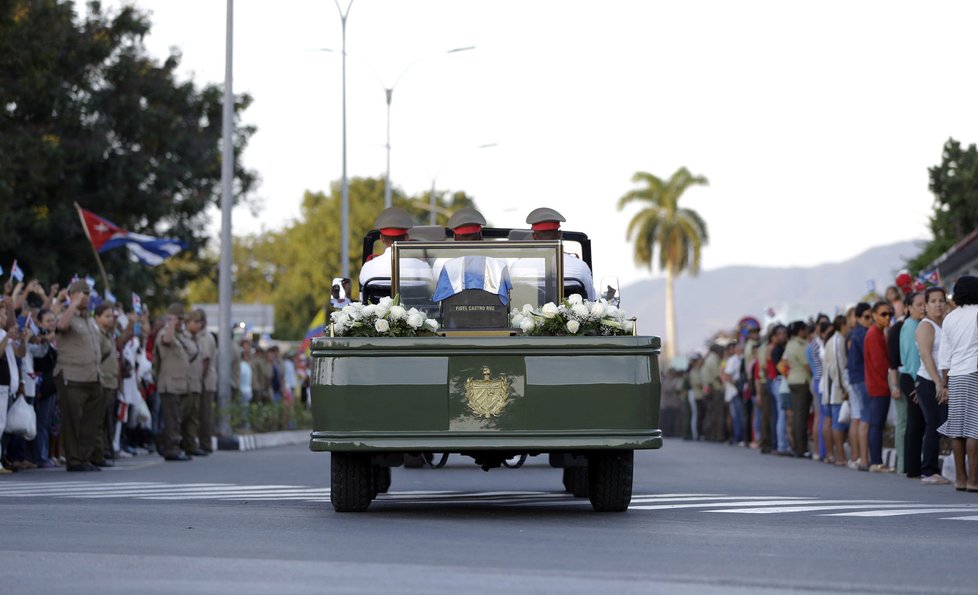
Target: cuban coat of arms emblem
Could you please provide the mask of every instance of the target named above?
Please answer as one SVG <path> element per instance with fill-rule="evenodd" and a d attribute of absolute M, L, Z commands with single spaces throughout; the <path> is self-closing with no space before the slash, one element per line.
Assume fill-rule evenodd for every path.
<path fill-rule="evenodd" d="M 508 403 L 509 391 L 509 381 L 501 377 L 494 380 L 490 379 L 491 370 L 487 367 L 482 367 L 483 380 L 468 378 L 465 383 L 465 395 L 468 406 L 471 411 L 480 416 L 486 418 L 496 417 L 504 410 Z"/>

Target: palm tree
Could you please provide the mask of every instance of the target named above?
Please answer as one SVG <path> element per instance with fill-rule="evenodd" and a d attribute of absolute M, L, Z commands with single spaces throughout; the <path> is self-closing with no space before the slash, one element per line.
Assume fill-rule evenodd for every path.
<path fill-rule="evenodd" d="M 665 321 L 666 327 L 665 358 L 670 361 L 676 354 L 676 331 L 674 289 L 675 277 L 687 270 L 694 276 L 700 271 L 701 251 L 708 241 L 707 225 L 700 215 L 691 209 L 678 207 L 679 200 L 686 189 L 695 184 L 709 184 L 705 177 L 692 175 L 685 167 L 681 167 L 666 181 L 646 172 L 639 171 L 634 174 L 632 182 L 643 186 L 627 193 L 618 200 L 618 210 L 623 209 L 627 204 L 637 201 L 643 204 L 643 208 L 630 221 L 627 228 L 627 238 L 631 241 L 634 235 L 634 259 L 637 265 L 646 265 L 651 271 L 654 252 L 658 250 L 659 268 L 666 273 Z"/>

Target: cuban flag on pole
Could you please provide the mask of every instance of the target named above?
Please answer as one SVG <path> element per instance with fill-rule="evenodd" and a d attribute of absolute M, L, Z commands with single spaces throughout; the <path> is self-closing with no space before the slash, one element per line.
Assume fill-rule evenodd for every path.
<path fill-rule="evenodd" d="M 101 217 L 76 205 L 83 223 L 87 235 L 96 251 L 100 253 L 119 247 L 126 247 L 139 262 L 151 266 L 155 266 L 186 248 L 186 244 L 180 240 L 168 238 L 158 238 L 141 234 L 129 232 Z"/>
<path fill-rule="evenodd" d="M 14 260 L 10 273 L 12 279 L 14 279 L 18 282 L 23 282 L 24 278 L 24 273 L 18 265 L 16 260 Z"/>
<path fill-rule="evenodd" d="M 460 292 L 467 289 L 474 289 L 483 290 L 497 295 L 503 305 L 508 304 L 510 291 L 512 287 L 508 268 L 504 260 L 485 256 L 465 256 L 452 259 L 447 262 L 440 273 L 432 300 L 439 302 Z"/>

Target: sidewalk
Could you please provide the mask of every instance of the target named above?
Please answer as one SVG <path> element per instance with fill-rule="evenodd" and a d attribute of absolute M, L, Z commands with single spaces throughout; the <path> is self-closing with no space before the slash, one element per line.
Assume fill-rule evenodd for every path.
<path fill-rule="evenodd" d="M 217 439 L 218 450 L 244 451 L 306 443 L 310 440 L 311 430 L 296 430 L 292 431 L 285 431 L 250 434 L 238 434 Z"/>

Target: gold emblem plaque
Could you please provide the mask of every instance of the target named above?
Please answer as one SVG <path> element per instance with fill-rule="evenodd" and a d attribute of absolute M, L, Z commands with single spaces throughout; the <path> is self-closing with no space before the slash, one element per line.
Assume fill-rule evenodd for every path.
<path fill-rule="evenodd" d="M 490 379 L 491 372 L 487 366 L 482 368 L 483 379 L 468 378 L 465 383 L 465 395 L 469 409 L 476 414 L 488 419 L 499 415 L 507 407 L 510 388 L 508 381 L 501 377 L 495 380 Z"/>

